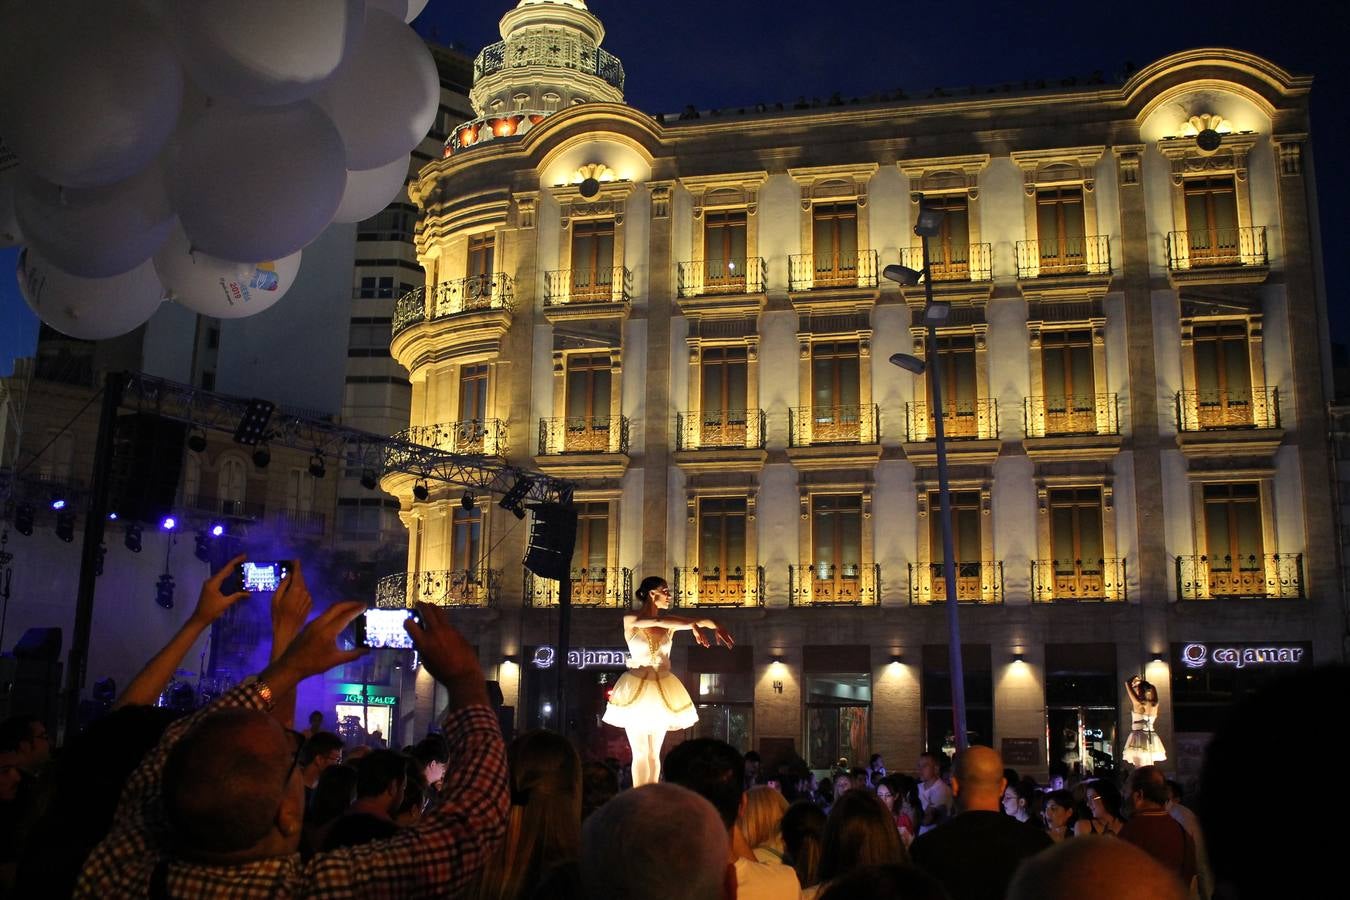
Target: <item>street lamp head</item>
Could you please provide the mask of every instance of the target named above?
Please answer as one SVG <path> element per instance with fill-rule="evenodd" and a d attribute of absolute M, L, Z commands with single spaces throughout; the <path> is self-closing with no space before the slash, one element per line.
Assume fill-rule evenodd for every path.
<path fill-rule="evenodd" d="M 939 233 L 941 224 L 944 218 L 944 214 L 941 210 L 921 205 L 914 227 L 914 232 L 917 236 L 926 237 L 936 237 Z"/>
<path fill-rule="evenodd" d="M 951 310 L 951 303 L 948 301 L 938 300 L 934 300 L 925 307 L 924 314 L 925 323 L 935 324 L 944 322 L 949 318 Z"/>
<path fill-rule="evenodd" d="M 891 264 L 884 267 L 883 276 L 887 279 L 907 287 L 919 284 L 923 272 L 903 266 Z"/>
<path fill-rule="evenodd" d="M 913 355 L 902 353 L 894 353 L 889 358 L 890 363 L 916 375 L 922 375 L 926 368 L 925 361 Z"/>

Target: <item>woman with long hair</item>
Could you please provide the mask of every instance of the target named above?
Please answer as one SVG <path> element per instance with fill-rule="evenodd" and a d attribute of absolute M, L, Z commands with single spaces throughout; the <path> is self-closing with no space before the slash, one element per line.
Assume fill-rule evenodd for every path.
<path fill-rule="evenodd" d="M 1137 767 L 1155 764 L 1167 760 L 1164 745 L 1154 729 L 1159 705 L 1156 687 L 1136 674 L 1126 684 L 1132 707 L 1132 729 L 1127 739 L 1122 755 L 1125 761 Z"/>
<path fill-rule="evenodd" d="M 628 669 L 615 684 L 602 721 L 625 729 L 633 755 L 632 770 L 634 787 L 657 782 L 660 774 L 660 749 L 667 731 L 684 730 L 697 723 L 698 715 L 688 692 L 670 669 L 670 654 L 675 632 L 689 630 L 702 648 L 712 645 L 700 629 L 712 629 L 717 643 L 731 649 L 734 645 L 733 636 L 711 618 L 698 619 L 661 615 L 672 604 L 669 584 L 661 576 L 647 576 L 640 584 L 634 595 L 640 607 L 636 613 L 625 615 L 623 620 L 624 636 L 629 650 Z"/>
<path fill-rule="evenodd" d="M 1031 804 L 1033 793 L 1028 783 L 1024 781 L 1019 781 L 1015 783 L 1008 783 L 1002 795 L 1001 804 L 1004 813 L 1014 818 L 1020 822 L 1026 823 L 1031 820 Z"/>
<path fill-rule="evenodd" d="M 895 820 L 902 842 L 907 848 L 917 834 L 918 824 L 921 817 L 920 805 L 917 792 L 917 781 L 912 777 L 899 773 L 891 773 L 881 779 L 876 789 L 876 796 L 887 806 Z"/>
<path fill-rule="evenodd" d="M 753 853 L 757 861 L 765 863 L 780 863 L 784 861 L 785 849 L 780 828 L 783 817 L 788 808 L 788 803 L 779 791 L 769 785 L 757 785 L 746 792 L 743 806 L 737 820 L 736 827 L 747 848 Z"/>
<path fill-rule="evenodd" d="M 820 806 L 809 800 L 801 800 L 791 805 L 783 815 L 780 826 L 785 849 L 785 862 L 792 866 L 804 891 L 808 889 L 814 890 L 819 881 L 819 869 L 823 843 L 823 836 L 827 818 Z"/>
<path fill-rule="evenodd" d="M 1108 780 L 1103 779 L 1085 783 L 1085 800 L 1092 817 L 1085 820 L 1081 819 L 1074 824 L 1074 834 L 1079 835 L 1098 834 L 1108 836 L 1118 835 L 1124 825 L 1121 815 L 1121 798 L 1119 790 Z"/>
<path fill-rule="evenodd" d="M 569 741 L 560 734 L 544 730 L 535 730 L 521 734 L 512 741 L 507 754 L 510 773 L 511 803 L 504 840 L 487 862 L 472 896 L 478 900 L 521 900 L 530 896 L 544 876 L 555 866 L 577 860 L 580 848 L 581 816 L 581 763 L 578 753 Z"/>
<path fill-rule="evenodd" d="M 821 883 L 820 894 L 829 888 L 830 883 L 864 866 L 909 865 L 909 855 L 901 841 L 891 813 L 869 790 L 849 790 L 835 800 L 826 821 L 819 874 Z"/>

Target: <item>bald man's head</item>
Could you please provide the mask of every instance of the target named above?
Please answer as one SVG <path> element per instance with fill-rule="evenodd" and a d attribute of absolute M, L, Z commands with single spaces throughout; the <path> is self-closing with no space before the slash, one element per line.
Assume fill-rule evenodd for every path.
<path fill-rule="evenodd" d="M 587 897 L 593 900 L 625 900 L 636 896 L 652 900 L 721 900 L 725 895 L 730 854 L 728 833 L 718 812 L 708 800 L 688 789 L 669 783 L 657 783 L 625 791 L 601 806 L 584 822 L 580 870 Z"/>
<path fill-rule="evenodd" d="M 1090 895 L 1096 900 L 1187 900 L 1188 893 L 1177 878 L 1150 855 L 1134 845 L 1120 839 L 1088 835 L 1067 840 L 1028 859 L 1018 870 L 1009 887 L 1005 900 L 1081 900 L 1086 885 L 1091 885 Z"/>
<path fill-rule="evenodd" d="M 1003 762 L 999 753 L 989 747 L 975 745 L 956 755 L 952 772 L 953 789 L 959 807 L 963 810 L 975 809 L 979 810 L 998 811 L 1006 783 L 1003 772 Z"/>
<path fill-rule="evenodd" d="M 288 794 L 300 791 L 293 775 L 294 746 L 284 729 L 264 713 L 245 710 L 223 710 L 204 718 L 175 745 L 166 763 L 164 775 L 164 805 L 183 853 L 211 856 L 244 854 L 263 843 L 269 844 L 269 850 L 255 855 L 271 855 L 275 823 Z"/>

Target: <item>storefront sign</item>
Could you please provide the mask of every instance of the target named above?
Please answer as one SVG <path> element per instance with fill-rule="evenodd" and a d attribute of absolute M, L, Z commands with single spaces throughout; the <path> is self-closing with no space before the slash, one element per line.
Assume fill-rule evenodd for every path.
<path fill-rule="evenodd" d="M 1035 738 L 1005 738 L 1001 742 L 1001 755 L 1006 766 L 1013 767 L 1036 767 L 1044 764 L 1045 760 L 1040 749 L 1040 741 Z"/>
<path fill-rule="evenodd" d="M 579 670 L 590 668 L 626 668 L 629 654 L 626 650 L 617 648 L 572 648 L 567 653 L 567 666 Z M 557 652 L 555 648 L 549 645 L 541 645 L 534 651 L 532 663 L 537 669 L 550 669 L 556 662 Z"/>
<path fill-rule="evenodd" d="M 381 687 L 368 686 L 357 683 L 341 683 L 336 686 L 336 691 L 340 697 L 339 702 L 345 704 L 376 706 L 396 706 L 396 696 L 388 693 Z"/>
<path fill-rule="evenodd" d="M 1248 644 L 1210 645 L 1203 643 L 1193 642 L 1183 645 L 1180 651 L 1181 664 L 1190 669 L 1202 669 L 1208 666 L 1224 666 L 1239 669 L 1258 667 L 1300 667 L 1311 663 L 1311 649 L 1305 645 L 1289 644 Z"/>

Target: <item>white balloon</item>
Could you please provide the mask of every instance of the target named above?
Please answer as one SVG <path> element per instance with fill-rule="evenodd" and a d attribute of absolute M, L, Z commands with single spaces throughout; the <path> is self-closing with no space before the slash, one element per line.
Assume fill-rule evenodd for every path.
<path fill-rule="evenodd" d="M 198 313 L 219 318 L 241 318 L 261 312 L 277 303 L 294 282 L 302 260 L 300 250 L 280 260 L 251 264 L 222 260 L 192 248 L 182 228 L 175 228 L 161 251 L 154 257 L 154 265 L 168 298 Z"/>
<path fill-rule="evenodd" d="M 28 175 L 19 182 L 15 205 L 19 224 L 27 242 L 46 260 L 69 274 L 90 278 L 110 277 L 130 270 L 151 257 L 168 236 L 174 218 L 162 166 L 158 160 L 136 175 L 108 187 L 84 189 L 62 188 Z"/>
<path fill-rule="evenodd" d="M 396 200 L 402 192 L 407 181 L 410 155 L 399 158 L 384 166 L 375 169 L 347 172 L 347 183 L 341 204 L 334 218 L 334 222 L 347 223 L 359 222 L 371 217 Z"/>
<path fill-rule="evenodd" d="M 86 279 L 62 271 L 42 258 L 29 246 L 19 252 L 17 271 L 20 290 L 27 304 L 43 322 L 62 333 L 75 338 L 98 340 L 125 334 L 147 321 L 159 306 L 163 296 L 163 290 L 151 262 L 147 261 L 128 272 L 110 278 Z"/>
<path fill-rule="evenodd" d="M 328 226 L 341 201 L 346 182 L 342 140 L 332 122 L 314 104 L 304 101 L 281 107 L 213 107 L 181 135 L 171 193 L 181 221 L 194 247 L 224 259 L 248 262 L 286 257 L 305 246 Z"/>
<path fill-rule="evenodd" d="M 5 146 L 0 139 L 0 248 L 13 247 L 23 242 L 15 210 L 15 192 L 21 175 L 18 160 Z"/>
<path fill-rule="evenodd" d="M 195 0 L 177 3 L 172 18 L 178 50 L 192 80 L 208 94 L 259 105 L 283 105 L 309 97 L 322 87 L 361 38 L 365 13 L 365 0 Z"/>
<path fill-rule="evenodd" d="M 419 15 L 428 4 L 428 0 L 408 0 L 408 10 L 404 17 L 405 22 L 410 23 Z"/>
<path fill-rule="evenodd" d="M 439 108 L 440 86 L 435 62 L 427 46 L 412 29 L 380 8 L 368 9 L 364 39 L 344 61 L 331 82 L 314 99 L 330 114 L 346 146 L 346 166 L 353 171 L 378 168 L 413 150 L 432 128 Z"/>
<path fill-rule="evenodd" d="M 9 16 L 20 4 L 7 7 L 5 49 L 0 55 L 0 131 L 27 171 L 53 183 L 75 187 L 96 187 L 116 183 L 143 169 L 159 153 L 176 125 L 184 77 L 168 40 L 151 17 L 134 5 L 77 0 L 61 7 L 41 3 Z"/>

